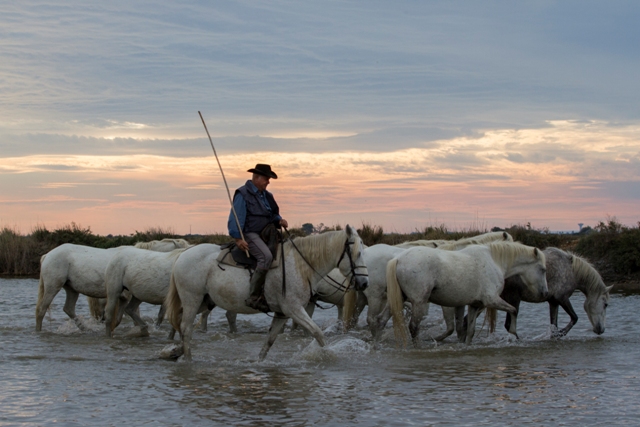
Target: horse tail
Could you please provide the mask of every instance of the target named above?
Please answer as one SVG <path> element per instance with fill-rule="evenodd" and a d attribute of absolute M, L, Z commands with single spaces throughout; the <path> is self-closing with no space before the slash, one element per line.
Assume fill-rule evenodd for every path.
<path fill-rule="evenodd" d="M 497 318 L 497 310 L 494 308 L 486 308 L 485 321 L 488 321 L 489 325 L 489 329 L 490 333 L 494 333 L 496 328 Z"/>
<path fill-rule="evenodd" d="M 102 320 L 104 316 L 104 308 L 102 302 L 100 298 L 87 297 L 87 299 L 91 316 L 97 320 Z"/>
<path fill-rule="evenodd" d="M 347 330 L 353 327 L 355 322 L 353 318 L 356 311 L 356 305 L 357 295 L 356 291 L 352 289 L 346 292 L 344 296 L 343 303 L 342 319 L 344 324 L 344 329 Z"/>
<path fill-rule="evenodd" d="M 393 320 L 394 334 L 397 340 L 402 343 L 403 346 L 406 346 L 407 340 L 407 335 L 404 317 L 403 314 L 403 295 L 397 277 L 397 267 L 398 259 L 394 258 L 388 262 L 386 271 L 387 289 L 387 298 L 390 311 Z"/>
<path fill-rule="evenodd" d="M 178 293 L 173 272 L 172 271 L 170 279 L 170 285 L 169 290 L 164 302 L 164 305 L 166 309 L 166 316 L 175 330 L 181 331 L 180 326 L 181 320 L 182 306 L 180 297 Z"/>

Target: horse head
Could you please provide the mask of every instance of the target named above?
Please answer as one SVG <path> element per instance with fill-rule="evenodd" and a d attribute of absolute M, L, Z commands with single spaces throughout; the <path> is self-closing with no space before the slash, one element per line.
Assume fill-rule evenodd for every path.
<path fill-rule="evenodd" d="M 587 295 L 584 305 L 584 308 L 593 327 L 593 332 L 599 335 L 605 332 L 605 323 L 606 311 L 609 301 L 609 293 L 613 286 L 604 287 L 605 289 L 600 292 L 592 292 Z"/>
<path fill-rule="evenodd" d="M 533 295 L 537 295 L 536 299 L 545 300 L 548 295 L 548 289 L 546 277 L 546 258 L 544 253 L 536 248 L 532 248 L 522 245 L 512 243 L 513 248 L 523 248 L 525 253 L 521 254 L 526 258 L 526 262 L 522 262 L 516 270 L 524 284 Z"/>
<path fill-rule="evenodd" d="M 356 230 L 350 226 L 346 224 L 345 232 L 347 237 L 344 244 L 344 248 L 337 265 L 340 271 L 344 276 L 349 278 L 356 291 L 362 291 L 366 289 L 368 285 L 368 271 L 363 256 L 364 245 Z"/>

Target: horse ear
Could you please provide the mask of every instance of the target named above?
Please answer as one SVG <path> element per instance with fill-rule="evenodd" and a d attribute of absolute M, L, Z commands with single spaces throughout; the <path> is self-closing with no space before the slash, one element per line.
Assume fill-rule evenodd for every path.
<path fill-rule="evenodd" d="M 434 249 L 435 248 L 439 247 L 438 246 L 437 243 L 433 242 Z"/>
<path fill-rule="evenodd" d="M 351 226 L 348 223 L 345 228 L 345 229 L 347 236 L 351 236 L 353 234 L 353 230 Z"/>
<path fill-rule="evenodd" d="M 503 240 L 506 240 L 504 241 L 508 240 L 508 235 L 505 230 L 504 232 L 503 230 Z"/>
<path fill-rule="evenodd" d="M 611 289 L 612 291 L 613 285 L 606 287 L 606 293 L 610 293 Z"/>
<path fill-rule="evenodd" d="M 537 248 L 534 248 L 534 255 L 535 257 L 539 257 L 539 252 Z"/>

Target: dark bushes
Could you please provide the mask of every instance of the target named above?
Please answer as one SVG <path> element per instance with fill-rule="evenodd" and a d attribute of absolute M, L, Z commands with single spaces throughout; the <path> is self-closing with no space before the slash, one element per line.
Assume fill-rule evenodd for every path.
<path fill-rule="evenodd" d="M 595 227 L 593 232 L 587 234 L 580 239 L 575 249 L 577 252 L 593 260 L 604 260 L 617 274 L 631 274 L 640 272 L 640 223 L 635 227 L 626 227 L 617 222 L 615 218 L 607 220 L 607 223 L 601 222 Z"/>

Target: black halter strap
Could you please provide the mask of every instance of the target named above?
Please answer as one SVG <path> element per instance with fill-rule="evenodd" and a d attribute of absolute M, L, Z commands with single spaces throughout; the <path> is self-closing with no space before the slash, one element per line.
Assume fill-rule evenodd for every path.
<path fill-rule="evenodd" d="M 356 277 L 368 277 L 368 273 L 357 273 L 356 270 L 360 268 L 366 268 L 366 266 L 358 266 L 354 263 L 351 252 L 351 246 L 355 243 L 348 240 L 347 238 L 345 242 L 343 251 L 338 261 L 337 268 L 346 254 L 350 264 L 350 275 L 351 277 L 350 282 L 350 286 L 355 281 Z"/>
<path fill-rule="evenodd" d="M 345 242 L 343 250 L 336 266 L 337 269 L 345 254 L 348 256 L 350 264 L 350 272 L 347 277 L 351 276 L 349 283 L 346 287 L 341 283 L 328 276 L 322 276 L 311 264 L 306 258 L 295 244 L 287 229 L 285 229 L 289 235 L 288 240 L 308 266 L 312 269 L 312 271 L 325 280 L 338 291 L 344 290 L 345 294 L 349 290 L 356 276 L 364 276 L 368 277 L 368 274 L 356 273 L 357 268 L 366 268 L 366 266 L 356 266 L 352 258 L 350 246 L 355 242 L 350 242 L 348 238 Z"/>

